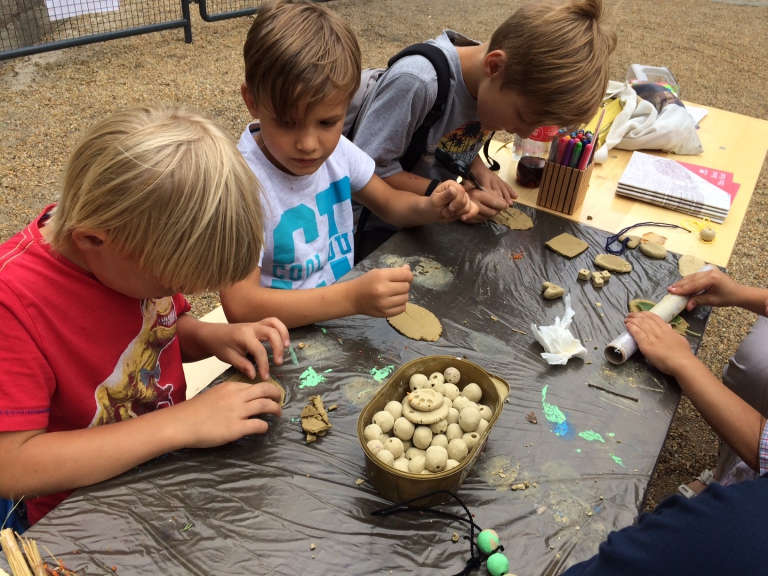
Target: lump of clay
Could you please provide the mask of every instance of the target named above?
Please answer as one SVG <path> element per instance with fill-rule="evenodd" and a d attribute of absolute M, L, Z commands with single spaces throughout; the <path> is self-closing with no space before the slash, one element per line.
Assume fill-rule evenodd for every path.
<path fill-rule="evenodd" d="M 600 254 L 594 258 L 594 264 L 600 268 L 619 273 L 627 273 L 632 271 L 632 265 L 625 260 L 617 256 L 608 254 Z"/>
<path fill-rule="evenodd" d="M 448 438 L 443 434 L 438 434 L 434 436 L 430 445 L 431 446 L 441 446 L 446 448 L 448 444 Z"/>
<path fill-rule="evenodd" d="M 367 441 L 375 440 L 379 440 L 382 433 L 381 428 L 376 424 L 369 424 L 364 430 L 364 436 Z"/>
<path fill-rule="evenodd" d="M 462 394 L 455 399 L 452 404 L 452 407 L 459 411 L 459 413 L 465 408 L 471 405 L 472 401 Z"/>
<path fill-rule="evenodd" d="M 384 449 L 388 450 L 392 455 L 396 458 L 403 456 L 404 451 L 404 447 L 402 441 L 398 438 L 394 437 L 387 439 L 384 443 Z"/>
<path fill-rule="evenodd" d="M 462 429 L 466 432 L 472 432 L 476 430 L 482 418 L 478 409 L 470 406 L 460 411 L 459 424 Z"/>
<path fill-rule="evenodd" d="M 428 378 L 422 374 L 414 374 L 409 381 L 409 387 L 411 391 L 418 389 L 427 388 L 431 388 Z"/>
<path fill-rule="evenodd" d="M 378 425 L 383 433 L 388 433 L 391 431 L 394 424 L 394 417 L 390 412 L 386 411 L 380 411 L 375 414 L 372 419 L 373 423 Z"/>
<path fill-rule="evenodd" d="M 467 457 L 469 450 L 466 444 L 463 440 L 459 438 L 460 439 L 454 439 L 449 442 L 447 450 L 448 456 L 452 459 L 458 462 L 462 461 Z"/>
<path fill-rule="evenodd" d="M 645 255 L 651 258 L 658 259 L 662 259 L 666 258 L 667 252 L 666 248 L 660 244 L 653 242 L 647 242 L 640 245 L 640 251 Z"/>
<path fill-rule="evenodd" d="M 460 439 L 463 436 L 464 432 L 458 423 L 453 423 L 448 426 L 446 432 L 446 436 L 449 441 L 456 439 Z"/>
<path fill-rule="evenodd" d="M 416 389 L 409 395 L 409 402 L 411 407 L 421 412 L 431 412 L 440 408 L 443 404 L 443 395 L 430 388 Z"/>
<path fill-rule="evenodd" d="M 590 276 L 590 271 L 586 269 L 580 269 L 578 273 L 578 279 L 586 281 L 589 280 Z"/>
<path fill-rule="evenodd" d="M 442 333 L 442 325 L 438 319 L 433 313 L 426 309 L 408 302 L 404 312 L 396 316 L 387 319 L 388 323 L 399 332 L 405 336 L 414 340 L 437 341 L 440 337 Z"/>
<path fill-rule="evenodd" d="M 592 274 L 591 281 L 594 287 L 599 288 L 603 287 L 605 281 L 604 280 L 601 273 L 597 272 L 596 272 Z"/>
<path fill-rule="evenodd" d="M 440 434 L 444 433 L 447 429 L 448 423 L 447 418 L 429 426 L 434 434 Z M 449 411 L 450 413 L 450 408 Z"/>
<path fill-rule="evenodd" d="M 684 277 L 697 272 L 705 265 L 705 262 L 696 256 L 685 255 L 680 257 L 678 264 L 678 268 L 680 275 Z"/>
<path fill-rule="evenodd" d="M 468 432 L 463 435 L 462 438 L 468 449 L 470 451 L 476 446 L 479 441 L 480 435 L 476 432 Z"/>
<path fill-rule="evenodd" d="M 385 406 L 384 410 L 390 413 L 393 418 L 393 422 L 402 416 L 402 403 L 395 401 L 390 401 Z"/>
<path fill-rule="evenodd" d="M 425 457 L 426 455 L 426 451 L 415 447 L 411 447 L 406 451 L 405 456 L 408 460 L 411 460 L 418 456 Z"/>
<path fill-rule="evenodd" d="M 626 245 L 626 248 L 631 249 L 635 249 L 640 243 L 642 239 L 640 236 L 636 236 L 624 234 L 618 237 L 619 242 L 623 242 L 625 239 L 629 239 Z"/>
<path fill-rule="evenodd" d="M 394 462 L 394 458 L 393 454 L 386 450 L 381 449 L 376 455 L 376 458 L 383 462 L 388 466 L 392 466 Z"/>
<path fill-rule="evenodd" d="M 427 449 L 430 445 L 433 437 L 433 434 L 431 430 L 428 426 L 419 426 L 415 429 L 412 441 L 415 447 L 423 449 Z"/>
<path fill-rule="evenodd" d="M 404 417 L 400 417 L 394 422 L 393 431 L 396 437 L 402 441 L 411 440 L 415 430 L 415 425 L 406 418 Z"/>
<path fill-rule="evenodd" d="M 451 383 L 444 383 L 444 389 L 443 394 L 452 401 L 456 399 L 460 394 L 459 388 L 455 384 Z"/>
<path fill-rule="evenodd" d="M 426 457 L 419 455 L 409 460 L 408 466 L 408 470 L 410 473 L 419 474 L 425 469 Z"/>
<path fill-rule="evenodd" d="M 399 471 L 404 472 L 409 472 L 409 461 L 403 457 L 401 457 L 394 460 L 393 467 Z"/>
<path fill-rule="evenodd" d="M 446 382 L 453 384 L 458 384 L 460 380 L 460 374 L 459 370 L 453 367 L 448 367 L 444 372 L 444 377 Z"/>
<path fill-rule="evenodd" d="M 431 425 L 447 418 L 449 410 L 448 406 L 444 403 L 441 404 L 439 408 L 432 410 L 428 412 L 417 410 L 412 406 L 410 402 L 406 402 L 403 406 L 403 416 L 417 425 Z M 429 391 L 435 393 L 430 388 Z"/>
<path fill-rule="evenodd" d="M 567 233 L 563 233 L 545 243 L 546 246 L 557 253 L 568 258 L 573 258 L 586 250 L 589 246 L 587 243 Z"/>
<path fill-rule="evenodd" d="M 559 298 L 563 296 L 565 292 L 564 288 L 550 282 L 545 282 L 542 284 L 543 298 L 550 300 Z"/>
<path fill-rule="evenodd" d="M 307 443 L 315 441 L 318 436 L 325 436 L 326 432 L 331 428 L 327 413 L 324 407 L 321 397 L 319 395 L 310 397 L 308 403 L 303 409 L 300 416 L 302 428 L 307 435 L 306 438 Z M 372 436 L 366 440 L 377 439 L 377 436 Z"/>
<path fill-rule="evenodd" d="M 524 231 L 533 228 L 534 224 L 531 218 L 519 210 L 512 208 L 507 208 L 494 216 L 490 219 L 498 224 L 508 227 L 513 230 Z"/>
<path fill-rule="evenodd" d="M 453 459 L 449 458 L 446 465 L 446 470 L 450 470 L 458 466 L 459 462 Z"/>
<path fill-rule="evenodd" d="M 493 414 L 492 410 L 488 406 L 484 405 L 480 405 L 478 408 L 479 411 L 482 419 L 489 422 Z"/>
<path fill-rule="evenodd" d="M 379 439 L 375 440 L 368 441 L 366 445 L 371 452 L 375 455 L 379 453 L 378 452 L 384 448 L 383 444 Z"/>
<path fill-rule="evenodd" d="M 441 383 L 445 384 L 445 378 L 443 374 L 439 372 L 434 372 L 429 376 L 429 380 L 437 380 Z"/>
<path fill-rule="evenodd" d="M 437 473 L 444 471 L 447 465 L 448 455 L 446 448 L 439 446 L 430 446 L 426 452 L 426 458 L 425 465 L 427 470 Z"/>
<path fill-rule="evenodd" d="M 450 407 L 446 420 L 448 424 L 448 425 L 453 424 L 458 424 L 459 414 L 458 410 L 452 407 L 451 409 Z"/>
<path fill-rule="evenodd" d="M 462 395 L 471 401 L 476 403 L 480 401 L 482 397 L 482 390 L 478 384 L 474 383 L 469 383 L 462 391 Z"/>
<path fill-rule="evenodd" d="M 489 421 L 484 419 L 481 419 L 475 432 L 481 435 L 485 432 L 489 425 Z"/>
<path fill-rule="evenodd" d="M 701 229 L 699 233 L 701 240 L 708 243 L 714 241 L 716 234 L 716 230 L 711 227 L 706 227 Z"/>

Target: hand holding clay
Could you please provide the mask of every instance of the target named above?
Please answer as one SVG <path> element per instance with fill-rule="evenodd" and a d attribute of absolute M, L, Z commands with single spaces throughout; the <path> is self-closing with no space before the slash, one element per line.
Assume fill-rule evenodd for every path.
<path fill-rule="evenodd" d="M 382 268 L 372 270 L 349 282 L 357 313 L 375 317 L 381 317 L 386 318 L 398 315 L 405 311 L 410 284 L 413 280 L 413 275 L 408 264 L 398 268 Z"/>
<path fill-rule="evenodd" d="M 704 272 L 698 272 L 685 277 L 669 287 L 668 291 L 673 294 L 683 296 L 692 295 L 685 308 L 689 311 L 698 306 L 714 306 L 723 307 L 739 305 L 744 297 L 745 287 L 739 284 L 718 269 L 715 268 Z"/>
<path fill-rule="evenodd" d="M 650 312 L 643 312 L 639 313 L 631 313 L 624 321 L 628 331 L 635 340 L 640 350 L 653 365 L 666 374 L 674 376 L 681 371 L 685 371 L 691 361 L 697 361 L 691 350 L 689 343 L 684 337 L 674 331 L 672 327 L 657 315 Z"/>
<path fill-rule="evenodd" d="M 491 193 L 482 191 L 467 183 L 471 187 L 466 190 L 469 197 L 478 210 L 476 214 L 469 218 L 461 220 L 472 224 L 485 222 L 510 206 L 510 204 L 505 200 Z"/>
<path fill-rule="evenodd" d="M 432 209 L 437 213 L 436 221 L 443 223 L 451 222 L 457 219 L 465 221 L 477 215 L 479 208 L 470 198 L 463 187 L 452 179 L 441 183 L 428 198 Z"/>

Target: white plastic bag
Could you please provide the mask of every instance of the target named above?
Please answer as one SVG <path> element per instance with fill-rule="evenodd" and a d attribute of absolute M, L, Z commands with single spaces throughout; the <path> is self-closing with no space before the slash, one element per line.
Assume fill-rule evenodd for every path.
<path fill-rule="evenodd" d="M 566 309 L 563 318 L 556 317 L 554 325 L 538 327 L 534 324 L 530 325 L 538 342 L 544 347 L 545 352 L 540 355 L 551 365 L 565 365 L 570 358 L 576 356 L 582 358 L 586 356 L 587 350 L 582 346 L 581 342 L 572 335 L 568 329 L 575 314 L 570 303 L 570 295 L 566 294 L 564 300 Z"/>

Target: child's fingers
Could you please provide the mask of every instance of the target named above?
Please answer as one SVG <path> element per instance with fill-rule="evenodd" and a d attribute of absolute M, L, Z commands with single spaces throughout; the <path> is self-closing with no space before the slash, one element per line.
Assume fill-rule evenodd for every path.
<path fill-rule="evenodd" d="M 264 319 L 259 323 L 264 326 L 268 326 L 276 330 L 279 334 L 282 341 L 282 347 L 287 348 L 290 346 L 290 339 L 289 332 L 287 328 L 284 323 L 275 317 L 272 317 Z"/>
<path fill-rule="evenodd" d="M 249 387 L 243 391 L 244 397 L 244 401 L 249 405 L 260 399 L 275 403 L 279 402 L 281 398 L 281 393 L 277 386 L 268 382 L 263 382 L 247 386 Z"/>
<path fill-rule="evenodd" d="M 283 364 L 283 354 L 285 338 L 276 328 L 260 326 L 257 335 L 257 341 L 268 341 L 273 351 L 273 358 L 276 364 Z M 253 339 L 249 338 L 247 344 L 250 347 L 258 346 L 263 349 L 263 346 L 258 342 L 254 343 Z"/>
<path fill-rule="evenodd" d="M 390 282 L 404 282 L 409 283 L 413 281 L 413 274 L 409 265 L 404 265 L 404 266 L 396 268 L 383 269 L 386 275 L 386 279 Z"/>
<path fill-rule="evenodd" d="M 252 354 L 256 362 L 258 373 L 263 379 L 268 379 L 269 375 L 269 359 L 266 350 L 257 337 L 253 334 L 249 334 L 246 338 L 244 344 L 246 350 Z M 277 348 L 273 348 L 274 356 L 277 363 L 278 351 L 280 360 L 278 363 L 282 363 L 282 344 L 278 336 L 276 338 Z M 253 371 L 253 365 L 243 357 L 237 359 L 241 364 L 244 359 L 250 368 L 248 372 L 249 377 L 255 378 Z"/>

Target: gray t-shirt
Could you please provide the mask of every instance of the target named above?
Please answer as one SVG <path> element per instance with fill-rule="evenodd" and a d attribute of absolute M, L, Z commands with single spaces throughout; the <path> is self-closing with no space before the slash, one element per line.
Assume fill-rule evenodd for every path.
<path fill-rule="evenodd" d="M 376 175 L 384 178 L 403 171 L 398 159 L 405 152 L 414 132 L 421 124 L 433 105 L 437 95 L 437 75 L 430 61 L 421 56 L 408 56 L 398 61 L 382 75 L 366 98 L 360 111 L 353 142 L 376 161 Z M 478 119 L 477 102 L 470 94 L 463 80 L 460 62 L 455 46 L 472 46 L 480 43 L 451 30 L 446 30 L 437 39 L 427 41 L 443 50 L 447 56 L 451 72 L 449 95 L 444 114 L 430 130 L 426 151 L 413 169 L 413 173 L 429 178 L 447 179 L 456 177 L 435 165 L 434 152 L 437 147 L 445 148 L 455 159 L 471 163 L 490 133 L 482 129 Z"/>

